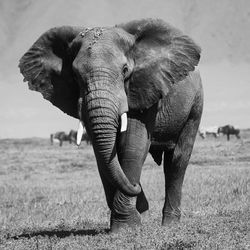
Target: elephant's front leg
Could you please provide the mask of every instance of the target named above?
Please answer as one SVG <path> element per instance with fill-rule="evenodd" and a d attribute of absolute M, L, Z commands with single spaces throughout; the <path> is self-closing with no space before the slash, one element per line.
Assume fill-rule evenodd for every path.
<path fill-rule="evenodd" d="M 146 126 L 143 120 L 139 120 L 133 117 L 129 117 L 128 122 L 128 127 L 126 132 L 121 133 L 117 141 L 117 150 L 119 161 L 121 165 L 124 172 L 132 184 L 140 183 L 141 170 L 149 149 L 150 143 L 149 130 Z M 140 225 L 141 222 L 140 215 L 136 208 L 136 203 L 137 197 L 131 197 L 117 190 L 114 196 L 111 212 L 111 231 L 113 232 L 117 231 L 121 228 L 128 226 Z M 145 204 L 146 202 L 144 194 L 139 194 L 140 198 L 143 195 Z M 143 202 L 143 199 L 138 199 L 142 202 Z"/>

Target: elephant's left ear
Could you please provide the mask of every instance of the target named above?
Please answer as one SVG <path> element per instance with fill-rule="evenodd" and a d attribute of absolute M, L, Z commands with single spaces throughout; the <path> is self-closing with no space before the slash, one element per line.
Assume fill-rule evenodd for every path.
<path fill-rule="evenodd" d="M 72 50 L 69 49 L 72 41 L 83 29 L 79 27 L 63 26 L 59 27 L 53 28 L 44 33 L 23 56 L 20 60 L 19 66 L 20 70 L 24 77 L 24 81 L 28 81 L 29 89 L 37 91 L 41 93 L 45 99 L 49 100 L 52 104 L 56 106 L 64 112 L 73 117 L 78 118 L 78 109 L 79 87 L 74 78 L 72 68 L 72 63 L 74 55 Z"/>
<path fill-rule="evenodd" d="M 135 36 L 135 44 L 132 50 L 132 57 L 135 62 L 134 70 L 129 83 L 128 99 L 130 108 L 135 109 L 143 109 L 148 108 L 158 101 L 169 92 L 170 85 L 178 82 L 184 79 L 189 73 L 189 72 L 194 70 L 199 61 L 201 50 L 199 46 L 195 44 L 193 40 L 180 31 L 161 20 L 157 19 L 143 19 L 145 20 L 134 21 L 117 26 Z"/>

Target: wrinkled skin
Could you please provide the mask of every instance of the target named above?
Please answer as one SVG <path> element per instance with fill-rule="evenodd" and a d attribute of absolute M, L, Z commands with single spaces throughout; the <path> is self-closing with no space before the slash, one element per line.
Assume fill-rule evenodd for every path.
<path fill-rule="evenodd" d="M 235 128 L 233 127 L 235 126 L 230 125 L 226 125 L 218 128 L 218 133 L 221 133 L 227 136 L 227 140 L 229 141 L 230 139 L 230 135 L 235 135 L 237 139 L 240 139 L 240 130 Z"/>
<path fill-rule="evenodd" d="M 110 226 L 113 233 L 126 226 L 140 225 L 140 214 L 148 209 L 148 203 L 140 184 L 142 166 L 149 151 L 158 165 L 163 161 L 165 180 L 165 202 L 163 208 L 162 225 L 167 225 L 173 221 L 178 221 L 180 217 L 181 192 L 185 171 L 190 157 L 202 114 L 203 100 L 203 94 L 200 76 L 194 67 L 198 64 L 200 57 L 200 48 L 188 37 L 184 35 L 180 31 L 160 20 L 146 19 L 119 25 L 115 27 L 86 29 L 81 27 L 61 27 L 52 29 L 42 35 L 25 55 L 21 58 L 19 67 L 29 85 L 29 89 L 41 92 L 44 98 L 48 100 L 67 114 L 81 120 L 85 125 L 92 142 L 98 168 L 105 192 L 107 203 L 111 211 Z M 126 130 L 122 132 L 121 115 L 127 113 L 128 121 Z"/>
<path fill-rule="evenodd" d="M 66 132 L 61 131 L 50 135 L 51 146 L 52 145 L 53 145 L 55 139 L 57 139 L 59 141 L 59 145 L 62 146 L 64 141 L 69 141 L 71 143 L 69 136 L 65 133 Z"/>

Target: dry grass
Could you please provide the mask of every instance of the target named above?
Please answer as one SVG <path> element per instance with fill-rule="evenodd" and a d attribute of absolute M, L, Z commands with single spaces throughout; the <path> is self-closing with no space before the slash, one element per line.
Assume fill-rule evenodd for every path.
<path fill-rule="evenodd" d="M 0 249 L 167 249 L 250 249 L 250 211 L 249 207 L 250 199 L 249 187 L 250 183 L 250 131 L 244 131 L 241 141 L 234 138 L 228 143 L 224 137 L 219 139 L 209 138 L 205 140 L 198 138 L 186 176 L 183 191 L 182 210 L 183 216 L 181 222 L 177 225 L 172 225 L 167 228 L 160 227 L 161 217 L 161 211 L 164 199 L 164 181 L 162 167 L 158 167 L 149 155 L 146 161 L 142 176 L 142 184 L 150 204 L 150 210 L 143 215 L 143 226 L 135 229 L 128 229 L 118 235 L 111 235 L 107 233 L 109 214 L 91 146 L 83 145 L 79 150 L 74 146 L 66 144 L 61 148 L 57 145 L 51 146 L 47 140 L 37 138 L 17 140 L 0 140 Z"/>

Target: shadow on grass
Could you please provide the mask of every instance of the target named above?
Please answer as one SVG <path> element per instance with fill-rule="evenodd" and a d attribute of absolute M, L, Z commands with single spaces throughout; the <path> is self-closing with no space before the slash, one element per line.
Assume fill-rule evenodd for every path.
<path fill-rule="evenodd" d="M 39 236 L 46 237 L 51 237 L 55 236 L 59 238 L 65 238 L 71 236 L 71 235 L 76 236 L 94 236 L 100 234 L 104 234 L 109 233 L 110 230 L 108 229 L 85 229 L 81 230 L 55 230 L 53 231 L 43 230 L 35 232 L 21 234 L 16 236 L 11 236 L 7 238 L 17 240 L 21 238 L 30 238 Z"/>

